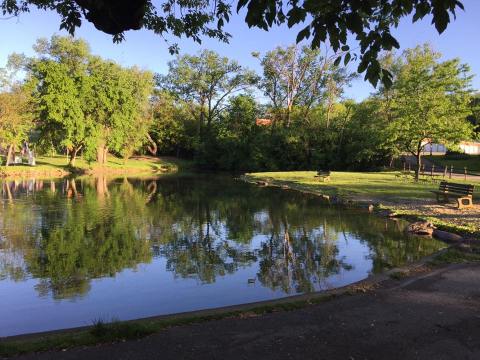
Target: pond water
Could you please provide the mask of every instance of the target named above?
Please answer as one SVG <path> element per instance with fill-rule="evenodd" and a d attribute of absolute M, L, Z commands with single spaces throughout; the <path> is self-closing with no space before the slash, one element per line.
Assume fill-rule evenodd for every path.
<path fill-rule="evenodd" d="M 274 188 L 261 188 L 226 177 L 198 176 L 167 176 L 157 179 L 109 179 L 105 177 L 52 180 L 3 181 L 0 222 L 0 336 L 5 336 L 79 326 L 90 325 L 94 320 L 130 319 L 265 300 L 343 286 L 361 280 L 374 273 L 424 257 L 444 246 L 442 242 L 404 235 L 405 222 L 384 219 L 362 212 L 327 206 L 318 197 Z"/>

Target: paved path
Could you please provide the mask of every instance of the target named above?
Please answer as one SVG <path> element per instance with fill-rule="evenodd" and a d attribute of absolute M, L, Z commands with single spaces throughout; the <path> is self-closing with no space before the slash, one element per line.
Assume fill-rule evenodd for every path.
<path fill-rule="evenodd" d="M 474 265 L 454 265 L 439 271 L 413 279 L 400 282 L 390 280 L 378 290 L 364 294 L 344 297 L 325 303 L 289 312 L 280 312 L 256 317 L 232 318 L 172 328 L 142 340 L 26 356 L 20 359 L 150 359 L 229 359 L 326 359 L 330 360 L 399 359 L 426 359 L 430 360 L 455 359 L 480 359 L 480 264 Z"/>

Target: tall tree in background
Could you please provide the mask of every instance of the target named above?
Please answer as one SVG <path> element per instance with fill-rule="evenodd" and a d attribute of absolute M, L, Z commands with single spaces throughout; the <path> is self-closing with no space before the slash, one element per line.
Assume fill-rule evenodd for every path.
<path fill-rule="evenodd" d="M 331 106 L 343 92 L 343 87 L 349 82 L 350 77 L 344 68 L 338 67 L 335 63 L 336 55 L 321 54 L 319 50 L 312 50 L 307 47 L 300 47 L 293 45 L 285 48 L 279 47 L 267 53 L 260 61 L 263 68 L 263 77 L 260 86 L 264 93 L 271 101 L 275 117 L 279 117 L 286 127 L 290 126 L 293 112 L 295 107 L 300 107 L 302 117 L 308 119 L 311 109 L 328 100 Z M 254 53 L 254 57 L 259 57 L 259 53 Z"/>
<path fill-rule="evenodd" d="M 422 164 L 421 158 L 422 152 L 428 143 L 435 143 L 454 144 L 471 136 L 472 126 L 465 120 L 469 110 L 471 76 L 469 67 L 456 59 L 439 62 L 441 55 L 433 50 L 427 44 L 405 51 L 401 57 L 395 59 L 395 66 L 394 81 L 390 96 L 392 120 L 392 133 L 400 150 L 412 154 L 417 159 L 416 180 L 419 175 L 419 170 Z"/>
<path fill-rule="evenodd" d="M 227 98 L 234 94 L 251 88 L 257 81 L 257 77 L 254 72 L 244 68 L 236 62 L 225 57 L 220 57 L 216 52 L 205 50 L 197 55 L 187 55 L 179 56 L 173 61 L 169 62 L 169 70 L 167 76 L 158 76 L 158 83 L 164 89 L 169 91 L 179 99 L 190 105 L 192 114 L 198 119 L 197 132 L 200 139 L 204 137 L 204 130 L 209 131 L 213 122 L 219 115 Z"/>

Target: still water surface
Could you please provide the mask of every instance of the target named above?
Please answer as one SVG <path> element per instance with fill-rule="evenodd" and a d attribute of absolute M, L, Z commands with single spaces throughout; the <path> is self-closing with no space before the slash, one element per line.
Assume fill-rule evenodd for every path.
<path fill-rule="evenodd" d="M 403 231 L 406 223 L 376 217 L 367 213 L 326 206 L 318 197 L 274 188 L 261 188 L 225 177 L 209 176 L 167 176 L 157 179 L 134 179 L 80 178 L 76 179 L 3 181 L 0 221 L 0 336 L 4 336 L 87 325 L 95 320 L 130 319 L 271 299 L 343 286 L 384 270 L 428 255 L 443 247 L 443 243 L 430 239 L 406 236 Z"/>

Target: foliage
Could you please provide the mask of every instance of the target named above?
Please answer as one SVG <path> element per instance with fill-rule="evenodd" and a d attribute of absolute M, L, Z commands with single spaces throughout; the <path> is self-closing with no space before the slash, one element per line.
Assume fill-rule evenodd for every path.
<path fill-rule="evenodd" d="M 33 126 L 33 120 L 30 112 L 29 111 L 29 94 L 22 86 L 14 86 L 10 91 L 0 93 L 0 144 L 4 147 L 8 147 L 14 150 L 28 139 L 29 133 Z"/>
<path fill-rule="evenodd" d="M 151 121 L 151 117 L 148 111 L 148 100 L 153 88 L 153 74 L 135 68 L 123 68 L 112 62 L 104 61 L 95 56 L 90 63 L 90 71 L 92 82 L 91 92 L 92 96 L 91 100 L 87 105 L 92 118 L 95 119 L 97 140 L 97 146 L 103 150 L 110 149 L 125 158 L 130 157 L 134 151 L 143 145 Z M 104 163 L 106 159 L 102 155 L 100 162 Z"/>
<path fill-rule="evenodd" d="M 16 74 L 20 66 L 21 58 L 16 56 L 10 56 L 6 67 L 0 70 L 0 146 L 8 148 L 7 153 L 6 166 L 12 159 L 8 159 L 19 146 L 29 138 L 30 132 L 34 125 L 31 106 L 31 100 L 28 89 L 21 82 L 16 79 Z"/>
<path fill-rule="evenodd" d="M 201 139 L 205 132 L 209 131 L 213 122 L 218 119 L 224 103 L 227 98 L 235 93 L 247 90 L 255 84 L 257 80 L 256 75 L 236 62 L 225 57 L 220 57 L 216 52 L 205 50 L 197 55 L 187 55 L 179 56 L 169 63 L 169 70 L 167 76 L 157 76 L 159 86 L 163 89 L 168 91 L 178 99 L 183 101 L 190 106 L 190 111 L 197 121 L 197 133 Z"/>
<path fill-rule="evenodd" d="M 410 153 L 417 158 L 417 164 L 421 166 L 421 153 L 428 143 L 434 143 L 455 144 L 464 139 L 468 139 L 471 135 L 471 127 L 465 119 L 469 112 L 468 107 L 470 99 L 470 82 L 469 67 L 456 59 L 439 62 L 440 54 L 433 51 L 427 44 L 405 51 L 401 57 L 394 59 L 392 66 L 395 75 L 392 89 L 382 89 L 380 93 L 383 102 L 389 104 L 389 116 L 391 120 L 392 133 L 399 150 Z"/>
<path fill-rule="evenodd" d="M 476 138 L 480 140 L 480 94 L 476 92 L 472 97 L 470 101 L 470 107 L 471 113 L 467 116 L 467 120 L 472 124 L 474 132 Z"/>
<path fill-rule="evenodd" d="M 328 101 L 330 107 L 342 95 L 344 87 L 350 82 L 351 76 L 347 74 L 345 67 L 334 66 L 335 55 L 321 54 L 319 50 L 312 50 L 306 47 L 300 47 L 294 45 L 283 48 L 279 47 L 267 53 L 261 60 L 263 71 L 263 77 L 260 87 L 271 102 L 274 121 L 278 116 L 287 127 L 290 126 L 292 113 L 295 106 L 302 109 L 301 114 L 307 122 L 311 109 Z"/>
<path fill-rule="evenodd" d="M 246 7 L 245 22 L 251 27 L 257 27 L 266 30 L 278 25 L 285 24 L 290 28 L 300 25 L 304 26 L 297 36 L 297 42 L 312 37 L 311 46 L 315 48 L 326 42 L 330 43 L 335 51 L 343 51 L 345 64 L 353 58 L 360 58 L 358 73 L 365 73 L 365 78 L 375 85 L 381 80 L 385 85 L 391 84 L 391 74 L 381 66 L 377 59 L 381 51 L 401 47 L 391 33 L 392 28 L 397 27 L 401 19 L 413 15 L 413 21 L 432 17 L 432 23 L 440 34 L 445 30 L 458 9 L 464 9 L 462 2 L 458 0 L 441 0 L 387 1 L 327 0 L 291 1 L 287 3 L 281 0 L 237 0 L 237 12 Z M 93 23 L 97 29 L 113 35 L 115 41 L 123 40 L 123 31 L 144 28 L 164 37 L 169 33 L 176 37 L 186 36 L 200 43 L 202 36 L 214 38 L 227 42 L 230 36 L 224 29 L 224 25 L 230 20 L 231 10 L 231 3 L 224 0 L 211 1 L 205 0 L 164 0 L 158 5 L 149 0 L 122 1 L 110 0 L 59 0 L 1 0 L 0 8 L 3 13 L 17 15 L 33 7 L 57 12 L 61 18 L 60 28 L 64 28 L 72 34 L 82 24 L 82 17 Z M 346 43 L 349 37 L 357 39 L 360 49 L 359 54 Z M 171 44 L 170 51 L 175 52 L 179 50 L 177 44 Z"/>
<path fill-rule="evenodd" d="M 37 107 L 41 141 L 48 144 L 57 144 L 68 149 L 70 156 L 70 164 L 74 164 L 77 154 L 82 150 L 88 161 L 93 160 L 99 147 L 102 149 L 100 162 L 105 163 L 106 152 L 109 148 L 126 158 L 142 145 L 149 127 L 148 98 L 153 88 L 153 74 L 134 68 L 123 68 L 116 64 L 91 55 L 86 41 L 54 36 L 50 41 L 40 38 L 35 47 L 38 57 L 30 59 L 27 68 Z"/>

